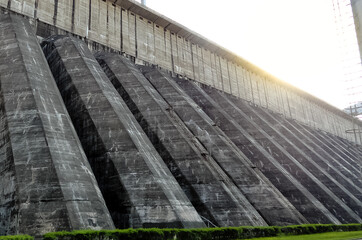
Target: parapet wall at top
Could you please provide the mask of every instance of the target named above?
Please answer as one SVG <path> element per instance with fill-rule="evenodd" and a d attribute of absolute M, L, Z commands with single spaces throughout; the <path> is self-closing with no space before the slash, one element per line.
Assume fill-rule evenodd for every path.
<path fill-rule="evenodd" d="M 53 26 L 62 31 L 73 33 L 90 43 L 95 42 L 133 57 L 139 62 L 145 62 L 156 65 L 182 76 L 213 87 L 261 106 L 310 126 L 336 135 L 357 143 L 362 144 L 362 123 L 356 121 L 338 109 L 276 78 L 252 64 L 194 32 L 158 13 L 131 0 L 79 0 L 75 1 L 67 0 L 62 1 L 52 0 L 0 0 L 0 6 L 28 17 L 34 20 L 38 35 L 45 37 L 47 31 L 40 29 L 44 24 Z"/>

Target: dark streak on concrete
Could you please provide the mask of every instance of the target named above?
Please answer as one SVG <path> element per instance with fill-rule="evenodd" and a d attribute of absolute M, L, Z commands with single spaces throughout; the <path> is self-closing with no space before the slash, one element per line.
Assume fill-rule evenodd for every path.
<path fill-rule="evenodd" d="M 88 5 L 89 9 L 89 13 L 88 24 L 88 30 L 91 30 L 91 25 L 92 11 L 92 0 L 89 0 L 89 7 Z"/>
<path fill-rule="evenodd" d="M 55 27 L 57 19 L 58 7 L 58 0 L 54 0 L 54 7 L 53 20 L 53 24 Z"/>
<path fill-rule="evenodd" d="M 75 0 L 73 0 L 72 7 L 72 11 L 71 26 L 71 32 L 74 32 L 75 26 L 75 4 L 76 4 Z M 80 4 L 79 2 L 78 0 L 78 4 Z"/>

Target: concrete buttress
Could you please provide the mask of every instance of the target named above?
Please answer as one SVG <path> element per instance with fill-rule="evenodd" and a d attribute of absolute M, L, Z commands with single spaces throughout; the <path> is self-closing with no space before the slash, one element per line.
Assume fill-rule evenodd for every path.
<path fill-rule="evenodd" d="M 96 176 L 110 212 L 117 228 L 134 227 L 181 227 L 192 228 L 205 226 L 202 220 L 163 161 L 121 97 L 105 74 L 85 43 L 72 37 L 61 36 L 45 40 L 42 45 L 47 59 L 70 115 L 76 128 L 81 141 Z"/>
<path fill-rule="evenodd" d="M 254 106 L 253 107 L 241 100 L 208 87 L 201 88 L 194 83 L 177 78 L 177 82 L 195 101 L 220 127 L 235 144 L 241 150 L 251 159 L 254 163 L 310 222 L 332 222 L 336 223 L 341 222 L 361 222 L 360 214 L 361 202 L 358 198 L 359 190 L 358 186 L 351 186 L 335 179 L 334 175 L 328 173 L 329 168 L 324 168 L 319 165 L 315 156 L 309 156 L 308 151 L 302 152 L 296 145 L 299 140 L 292 135 L 280 133 L 271 123 L 262 118 L 262 114 L 255 114 L 258 108 Z M 318 211 L 322 214 L 311 214 Z M 288 180 L 292 184 L 285 184 Z"/>
<path fill-rule="evenodd" d="M 182 121 L 172 109 L 172 108 L 142 74 L 135 64 L 129 60 L 117 54 L 97 55 L 97 58 L 105 72 L 132 112 L 167 165 L 195 207 L 202 216 L 210 221 L 215 225 L 224 227 L 229 226 L 237 226 L 246 225 L 263 226 L 267 224 L 260 214 L 256 210 L 212 157 L 208 154 L 206 149 L 197 140 Z"/>
<path fill-rule="evenodd" d="M 113 1 L 109 0 L 76 1 L 0 0 L 0 235 L 24 233 L 40 238 L 43 233 L 62 230 L 167 227 L 175 228 L 284 225 L 313 223 L 362 223 L 362 123 L 338 109 L 273 76 L 251 63 L 172 20 L 132 0 Z"/>
<path fill-rule="evenodd" d="M 292 205 L 269 181 L 261 172 L 254 168 L 250 161 L 235 147 L 231 141 L 195 102 L 182 90 L 172 78 L 165 73 L 156 69 L 144 68 L 143 71 L 146 77 L 173 109 L 199 141 L 204 145 L 208 152 L 217 162 L 227 174 L 269 225 L 282 225 L 302 223 L 308 222 L 305 219 Z"/>
<path fill-rule="evenodd" d="M 0 155 L 0 222 L 0 234 L 15 234 L 24 233 L 38 236 L 47 232 L 54 231 L 80 229 L 113 229 L 114 226 L 95 178 L 70 119 L 48 65 L 31 27 L 24 17 L 7 14 L 0 14 L 0 127 L 1 134 Z"/>

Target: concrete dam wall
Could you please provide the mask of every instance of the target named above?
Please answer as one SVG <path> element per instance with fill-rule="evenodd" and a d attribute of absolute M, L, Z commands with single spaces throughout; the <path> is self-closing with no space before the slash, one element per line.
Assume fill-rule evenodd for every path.
<path fill-rule="evenodd" d="M 58 2 L 34 1 L 7 1 L 0 13 L 0 82 L 1 123 L 0 174 L 0 234 L 26 233 L 36 235 L 51 231 L 82 229 L 107 229 L 135 227 L 176 227 L 189 228 L 211 226 L 232 226 L 249 225 L 258 226 L 312 223 L 362 223 L 362 150 L 358 136 L 351 138 L 345 132 L 345 127 L 361 127 L 346 115 L 310 96 L 272 78 L 250 64 L 239 59 L 228 59 L 226 64 L 235 64 L 256 77 L 243 82 L 236 79 L 237 83 L 253 100 L 222 88 L 176 70 L 174 52 L 171 56 L 170 68 L 161 65 L 162 55 L 152 61 L 138 57 L 142 47 L 138 47 L 135 55 L 96 39 L 80 38 L 78 19 L 88 19 L 77 16 L 80 12 L 94 16 L 93 5 L 101 6 L 132 16 L 130 8 L 134 7 L 135 24 L 143 8 L 132 2 L 122 1 L 123 10 L 115 3 L 91 1 L 91 11 L 79 10 L 90 6 L 81 1 Z M 286 112 L 310 112 L 312 104 L 319 112 L 319 118 L 330 120 L 324 123 L 330 130 L 322 129 L 315 124 L 307 124 Z M 295 96 L 311 105 L 300 108 L 288 99 Z M 283 90 L 281 96 L 264 91 L 269 85 Z M 269 99 L 279 99 L 280 105 L 274 105 L 289 111 L 272 110 Z M 55 33 L 64 33 L 65 29 L 78 36 L 48 35 Z M 114 37 L 118 47 L 125 46 L 121 37 Z M 215 55 L 226 51 L 211 44 Z M 52 23 L 39 19 L 47 14 L 53 17 Z M 57 18 L 68 11 L 65 7 L 73 6 L 67 18 Z M 56 25 L 70 20 L 70 29 Z M 162 18 L 149 23 L 162 25 Z M 27 16 L 10 13 L 8 8 Z M 247 82 L 256 87 L 247 89 Z M 200 37 L 199 44 L 205 44 Z M 108 51 L 94 51 L 100 48 Z"/>
<path fill-rule="evenodd" d="M 36 34 L 41 37 L 46 37 L 56 34 L 72 33 L 87 42 L 90 50 L 97 49 L 100 45 L 132 57 L 139 63 L 152 64 L 185 77 L 215 88 L 263 107 L 304 124 L 333 134 L 357 143 L 362 144 L 362 123 L 353 121 L 348 115 L 320 100 L 276 78 L 254 65 L 246 61 L 227 50 L 215 44 L 196 33 L 148 8 L 143 6 L 132 0 L 80 0 L 74 1 L 40 0 L 0 0 L 0 7 L 29 17 L 36 29 Z"/>

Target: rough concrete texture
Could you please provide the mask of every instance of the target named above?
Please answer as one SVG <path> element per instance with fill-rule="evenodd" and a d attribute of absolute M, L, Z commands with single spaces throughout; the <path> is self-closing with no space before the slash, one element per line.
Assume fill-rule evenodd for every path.
<path fill-rule="evenodd" d="M 43 49 L 70 115 L 72 119 L 88 158 L 94 171 L 116 226 L 121 228 L 128 227 L 201 227 L 205 225 L 196 211 L 138 123 L 89 50 L 84 42 L 71 37 L 60 36 L 43 41 Z"/>
<path fill-rule="evenodd" d="M 58 36 L 46 39 L 42 44 L 46 59 L 28 22 L 21 17 L 1 13 L 0 18 L 0 164 L 0 234 L 13 233 L 26 233 L 36 235 L 50 231 L 91 228 L 164 227 L 185 227 L 224 226 L 253 225 L 257 226 L 308 223 L 343 223 L 362 222 L 362 182 L 361 177 L 362 149 L 343 138 L 311 127 L 271 111 L 264 96 L 272 96 L 255 90 L 264 84 L 257 75 L 251 75 L 247 92 L 253 100 L 248 102 L 232 95 L 233 89 L 221 91 L 207 85 L 172 77 L 166 72 L 151 67 L 139 66 L 117 54 L 97 54 L 98 63 L 85 43 L 72 37 Z M 289 104 L 288 99 L 279 99 L 282 108 L 288 108 L 296 114 L 298 105 Z M 219 66 L 223 69 L 228 68 L 224 59 Z M 178 61 L 177 66 L 187 63 Z M 236 80 L 230 71 L 230 78 Z"/>
<path fill-rule="evenodd" d="M 202 145 L 187 128 L 183 122 L 177 115 L 172 108 L 142 74 L 135 65 L 125 58 L 115 54 L 109 54 L 105 55 L 99 55 L 97 58 L 109 78 L 126 103 L 169 168 L 201 216 L 217 226 L 236 226 L 247 225 L 262 226 L 267 224 L 232 181 Z"/>
<path fill-rule="evenodd" d="M 6 14 L 0 14 L 0 83 L 1 87 L 0 98 L 1 119 L 0 176 L 0 234 L 14 234 L 23 233 L 38 235 L 51 231 L 79 229 L 112 229 L 114 226 L 96 181 L 80 143 L 38 42 L 28 22 L 23 17 Z"/>
<path fill-rule="evenodd" d="M 196 138 L 199 141 L 204 145 L 208 152 L 215 160 L 263 217 L 268 224 L 284 224 L 299 223 L 306 222 L 304 218 L 265 177 L 245 156 L 242 152 L 240 152 L 230 140 L 216 125 L 216 121 L 211 120 L 203 110 L 167 75 L 157 70 L 153 69 L 144 68 L 143 71 L 146 77 L 185 124 Z"/>
<path fill-rule="evenodd" d="M 351 222 L 361 222 L 361 185 L 353 176 L 351 179 L 346 176 L 335 167 L 336 160 L 321 153 L 305 142 L 301 142 L 294 134 L 301 134 L 295 130 L 290 131 L 285 125 L 277 124 L 277 119 L 265 110 L 245 102 L 241 100 L 208 87 L 202 88 L 193 83 L 177 78 L 177 82 L 215 122 L 235 144 L 273 183 L 304 216 L 311 222 L 340 222 L 344 223 Z M 329 145 L 329 141 L 325 139 L 320 141 L 321 144 Z M 334 147 L 329 148 L 338 151 L 339 147 Z M 354 174 L 347 170 L 348 176 Z M 353 164 L 356 168 L 358 163 Z"/>
<path fill-rule="evenodd" d="M 311 127 L 318 128 L 362 145 L 362 123 L 353 123 L 352 118 L 338 109 L 272 76 L 256 66 L 175 22 L 132 0 L 95 0 L 59 1 L 19 0 L 0 0 L 0 7 L 13 11 L 28 17 L 35 23 L 37 36 L 48 37 L 54 34 L 63 34 L 70 32 L 85 40 L 91 49 L 107 48 L 124 53 L 137 59 L 138 62 L 145 62 L 157 65 L 165 69 L 236 96 L 260 106 L 279 113 L 286 117 L 294 119 Z M 352 5 L 359 9 L 362 0 L 353 0 Z M 357 130 L 359 134 L 352 134 L 353 129 Z"/>

